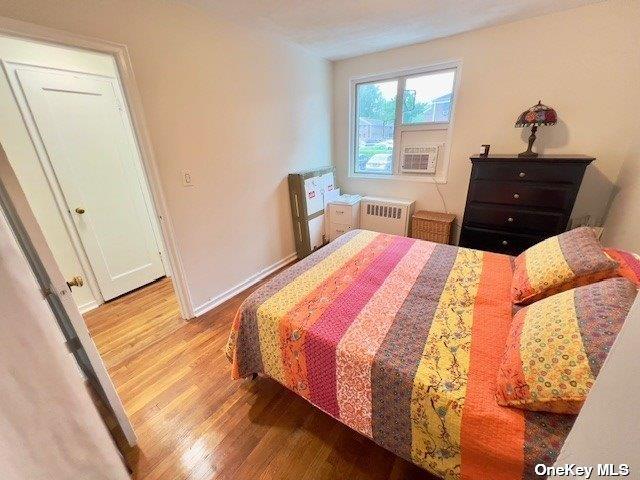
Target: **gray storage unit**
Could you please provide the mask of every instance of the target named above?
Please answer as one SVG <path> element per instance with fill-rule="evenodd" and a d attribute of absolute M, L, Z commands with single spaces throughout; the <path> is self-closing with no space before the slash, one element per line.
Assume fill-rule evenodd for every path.
<path fill-rule="evenodd" d="M 288 178 L 295 242 L 298 259 L 302 259 L 326 243 L 325 238 L 324 218 L 325 196 L 335 190 L 334 179 L 334 167 L 322 167 L 311 170 L 289 174 Z"/>

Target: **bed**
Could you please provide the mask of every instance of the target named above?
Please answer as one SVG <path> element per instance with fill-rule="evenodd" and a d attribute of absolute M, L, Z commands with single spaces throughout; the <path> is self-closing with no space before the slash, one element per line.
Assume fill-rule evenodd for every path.
<path fill-rule="evenodd" d="M 445 479 L 503 479 L 540 478 L 533 473 L 536 463 L 553 464 L 576 416 L 527 411 L 499 406 L 494 398 L 496 377 L 513 313 L 510 296 L 513 257 L 356 229 L 282 272 L 246 299 L 235 318 L 227 347 L 233 378 L 243 378 L 261 372 L 297 393 L 328 414 L 401 457 Z"/>

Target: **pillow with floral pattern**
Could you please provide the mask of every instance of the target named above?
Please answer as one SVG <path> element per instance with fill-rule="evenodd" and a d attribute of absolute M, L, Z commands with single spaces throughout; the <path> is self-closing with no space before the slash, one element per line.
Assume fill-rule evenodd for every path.
<path fill-rule="evenodd" d="M 531 247 L 514 259 L 514 272 L 512 280 L 511 294 L 513 303 L 526 304 L 565 290 L 592 283 L 614 276 L 619 264 L 604 252 L 592 229 L 588 227 L 580 227 L 549 238 Z"/>
<path fill-rule="evenodd" d="M 522 308 L 515 314 L 498 374 L 496 398 L 499 404 L 529 410 L 562 413 L 578 413 L 616 337 L 624 322 L 637 293 L 636 286 L 626 278 L 612 278 L 593 284 L 562 292 Z"/>

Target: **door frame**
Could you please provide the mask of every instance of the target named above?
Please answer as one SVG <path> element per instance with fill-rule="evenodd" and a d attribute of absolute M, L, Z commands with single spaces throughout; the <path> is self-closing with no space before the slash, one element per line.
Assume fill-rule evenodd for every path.
<path fill-rule="evenodd" d="M 170 217 L 161 185 L 158 166 L 153 150 L 143 111 L 142 101 L 136 84 L 131 61 L 126 45 L 74 34 L 68 32 L 0 16 L 0 34 L 40 42 L 98 52 L 112 56 L 115 62 L 120 83 L 133 128 L 140 154 L 143 172 L 150 192 L 152 205 L 155 210 L 172 275 L 172 282 L 180 308 L 182 318 L 190 319 L 195 317 L 194 306 L 187 285 L 183 264 L 177 246 L 173 224 Z"/>

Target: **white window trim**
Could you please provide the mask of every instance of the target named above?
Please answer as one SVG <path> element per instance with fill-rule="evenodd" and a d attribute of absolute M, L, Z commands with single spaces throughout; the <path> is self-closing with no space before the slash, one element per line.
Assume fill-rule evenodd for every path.
<path fill-rule="evenodd" d="M 349 101 L 349 113 L 348 170 L 348 178 L 362 178 L 384 180 L 400 180 L 446 184 L 448 180 L 448 173 L 450 161 L 450 155 L 456 108 L 462 70 L 462 60 L 455 60 L 426 66 L 400 70 L 378 74 L 350 78 Z M 401 125 L 402 101 L 397 101 L 396 106 L 396 119 L 400 118 L 400 122 L 396 121 L 394 132 L 393 167 L 393 174 L 355 173 L 355 162 L 356 110 L 356 88 L 358 84 L 398 79 L 397 98 L 403 94 L 406 77 L 449 69 L 455 69 L 451 114 L 449 122 L 432 122 Z M 399 169 L 399 140 L 402 131 L 445 130 L 446 128 L 447 132 L 444 150 L 441 158 L 442 168 L 438 176 L 402 174 Z"/>

